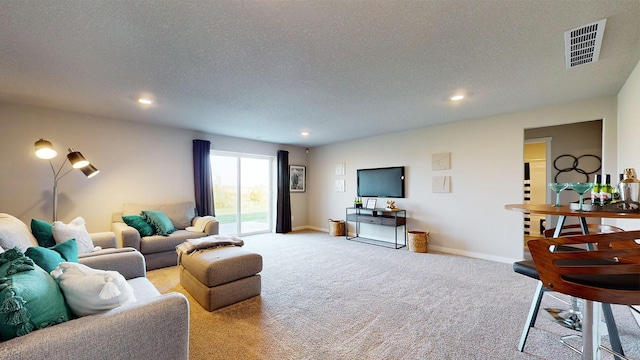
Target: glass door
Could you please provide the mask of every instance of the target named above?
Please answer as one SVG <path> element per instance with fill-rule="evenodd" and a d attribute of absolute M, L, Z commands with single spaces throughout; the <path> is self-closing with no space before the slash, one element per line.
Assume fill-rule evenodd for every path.
<path fill-rule="evenodd" d="M 272 231 L 272 175 L 271 171 L 273 158 L 242 154 L 212 152 L 211 158 L 216 218 L 220 221 L 220 235 L 239 234 L 237 235 L 267 232 Z"/>

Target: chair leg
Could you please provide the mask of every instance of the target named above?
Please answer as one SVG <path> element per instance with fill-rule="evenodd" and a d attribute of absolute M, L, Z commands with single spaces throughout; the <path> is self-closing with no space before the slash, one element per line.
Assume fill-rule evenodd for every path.
<path fill-rule="evenodd" d="M 618 332 L 614 317 L 612 312 L 611 305 L 606 303 L 602 303 L 602 310 L 603 314 L 607 327 L 609 335 L 609 339 L 613 350 L 619 354 L 624 356 L 624 354 Z M 616 360 L 621 360 L 618 356 L 614 356 Z"/>
<path fill-rule="evenodd" d="M 545 289 L 541 281 L 539 281 L 534 295 L 526 322 L 519 342 L 518 349 L 521 352 L 523 352 L 527 337 L 530 330 L 534 325 L 535 323 L 541 302 Z"/>

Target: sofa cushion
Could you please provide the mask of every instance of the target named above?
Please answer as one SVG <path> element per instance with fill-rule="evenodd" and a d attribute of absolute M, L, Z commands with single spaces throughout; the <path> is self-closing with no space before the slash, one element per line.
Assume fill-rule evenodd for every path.
<path fill-rule="evenodd" d="M 172 233 L 176 230 L 171 221 L 164 213 L 160 211 L 150 210 L 143 210 L 141 216 L 153 227 L 155 234 L 160 235 L 168 235 Z"/>
<path fill-rule="evenodd" d="M 184 229 L 187 227 L 192 225 L 192 221 L 196 215 L 195 212 L 195 203 L 191 201 L 186 202 L 166 204 L 149 204 L 127 203 L 123 204 L 123 216 L 132 215 L 140 215 L 143 210 L 154 210 L 163 212 L 171 221 L 176 229 Z"/>
<path fill-rule="evenodd" d="M 154 230 L 145 220 L 142 216 L 136 215 L 130 215 L 128 216 L 122 216 L 123 222 L 132 227 L 136 229 L 139 233 L 141 237 L 154 235 Z"/>
<path fill-rule="evenodd" d="M 70 320 L 70 315 L 59 287 L 49 274 L 36 265 L 17 248 L 13 248 L 0 254 L 0 300 L 0 336 L 4 341 L 19 336 L 26 335 L 32 331 Z"/>
<path fill-rule="evenodd" d="M 197 238 L 208 235 L 204 233 L 191 232 L 184 230 L 177 230 L 168 236 L 161 236 L 157 235 L 141 238 L 140 243 L 140 252 L 144 254 L 156 253 L 170 251 L 175 253 L 177 246 L 189 239 Z"/>
<path fill-rule="evenodd" d="M 52 229 L 55 241 L 59 244 L 68 240 L 75 238 L 77 242 L 78 252 L 80 254 L 91 253 L 94 249 L 94 245 L 85 225 L 85 220 L 81 217 L 77 217 L 68 224 L 65 224 L 60 221 L 55 221 Z"/>
<path fill-rule="evenodd" d="M 124 277 L 116 271 L 108 271 L 93 269 L 80 263 L 62 262 L 50 273 L 58 283 L 63 292 L 67 304 L 75 316 L 85 316 L 109 310 L 136 301 L 131 285 L 127 283 Z"/>
<path fill-rule="evenodd" d="M 17 246 L 23 253 L 28 248 L 34 246 L 38 246 L 38 243 L 36 239 L 29 230 L 25 223 L 13 216 L 5 213 L 0 213 L 0 246 L 5 250 L 11 249 Z"/>
<path fill-rule="evenodd" d="M 181 265 L 186 270 L 203 284 L 208 287 L 212 287 L 217 286 L 255 275 L 261 271 L 263 267 L 262 255 L 248 251 L 236 246 L 223 246 L 218 248 L 206 249 L 194 252 L 186 256 L 182 256 Z"/>
<path fill-rule="evenodd" d="M 48 273 L 55 269 L 60 262 L 78 262 L 78 256 L 77 243 L 75 239 L 71 239 L 49 248 L 41 247 L 31 247 L 26 250 L 25 255 L 32 259 L 34 262 Z"/>
<path fill-rule="evenodd" d="M 31 231 L 40 246 L 45 247 L 51 247 L 57 244 L 56 243 L 53 234 L 52 228 L 52 224 L 48 223 L 48 222 L 36 219 L 31 219 Z"/>
<path fill-rule="evenodd" d="M 139 302 L 154 298 L 161 296 L 161 294 L 155 286 L 145 277 L 138 277 L 127 280 L 127 283 L 132 286 L 134 296 Z"/>

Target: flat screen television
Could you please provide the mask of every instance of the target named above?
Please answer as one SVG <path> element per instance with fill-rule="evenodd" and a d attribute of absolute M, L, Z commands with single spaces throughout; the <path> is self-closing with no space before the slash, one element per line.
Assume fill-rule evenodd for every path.
<path fill-rule="evenodd" d="M 404 165 L 398 167 L 394 167 L 367 169 L 357 169 L 357 195 L 361 197 L 399 198 L 405 198 L 405 188 Z"/>

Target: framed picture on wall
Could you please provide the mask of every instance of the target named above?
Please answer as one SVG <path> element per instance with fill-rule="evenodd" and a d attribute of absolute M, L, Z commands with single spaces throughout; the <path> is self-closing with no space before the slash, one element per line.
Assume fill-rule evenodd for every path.
<path fill-rule="evenodd" d="M 375 209 L 376 205 L 377 199 L 369 199 L 367 200 L 366 209 Z"/>
<path fill-rule="evenodd" d="M 297 192 L 306 192 L 306 166 L 294 165 L 290 165 L 290 192 L 294 193 Z"/>
<path fill-rule="evenodd" d="M 444 153 L 432 154 L 432 170 L 447 170 L 451 168 L 450 163 L 450 153 L 446 152 L 448 153 Z"/>

